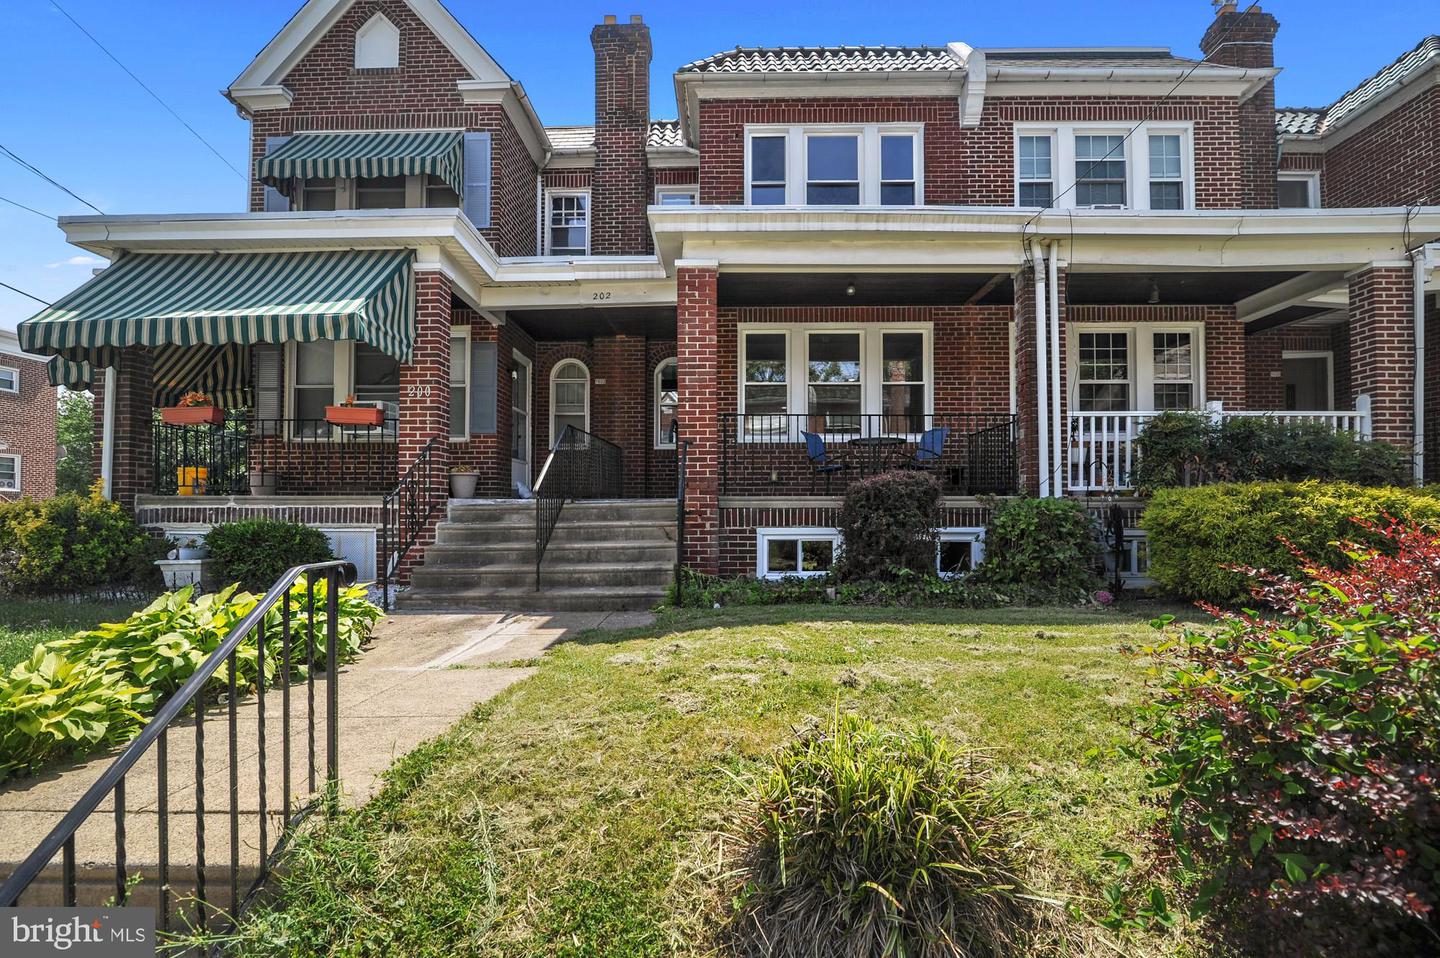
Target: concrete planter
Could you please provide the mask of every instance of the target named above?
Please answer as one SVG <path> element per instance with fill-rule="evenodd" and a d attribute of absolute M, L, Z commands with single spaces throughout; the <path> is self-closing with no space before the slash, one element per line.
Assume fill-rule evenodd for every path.
<path fill-rule="evenodd" d="M 213 559 L 188 559 L 178 558 L 157 560 L 156 565 L 160 568 L 167 591 L 173 591 L 188 585 L 193 585 L 203 592 L 214 591 L 214 582 Z"/>
<path fill-rule="evenodd" d="M 273 473 L 256 470 L 250 470 L 249 475 L 249 488 L 251 496 L 276 496 L 278 485 L 278 477 Z"/>
<path fill-rule="evenodd" d="M 449 476 L 451 498 L 468 499 L 474 498 L 478 480 L 478 474 L 469 472 L 452 472 Z"/>

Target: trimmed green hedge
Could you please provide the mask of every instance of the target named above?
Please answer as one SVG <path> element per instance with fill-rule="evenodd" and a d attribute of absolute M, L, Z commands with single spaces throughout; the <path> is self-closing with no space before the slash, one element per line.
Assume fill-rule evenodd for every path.
<path fill-rule="evenodd" d="M 1281 537 L 1313 559 L 1333 566 L 1344 559 L 1335 543 L 1346 539 L 1369 544 L 1371 540 L 1353 519 L 1383 520 L 1387 516 L 1440 528 L 1440 499 L 1416 489 L 1388 487 L 1370 488 L 1337 482 L 1308 481 L 1219 484 L 1202 487 L 1159 489 L 1149 501 L 1140 524 L 1149 537 L 1150 575 L 1167 591 L 1182 598 L 1234 604 L 1249 599 L 1248 577 L 1225 566 L 1246 566 L 1295 575 L 1301 565 Z"/>
<path fill-rule="evenodd" d="M 204 537 L 214 563 L 217 581 L 239 584 L 241 588 L 263 594 L 291 567 L 334 559 L 327 535 L 317 529 L 299 522 L 261 517 L 219 524 Z"/>
<path fill-rule="evenodd" d="M 994 501 L 985 536 L 986 559 L 972 576 L 976 582 L 994 586 L 1045 590 L 1086 599 L 1100 584 L 1096 571 L 1100 554 L 1094 525 L 1081 502 L 1073 499 L 1045 498 L 1016 498 Z"/>
<path fill-rule="evenodd" d="M 41 501 L 27 498 L 0 504 L 0 592 L 37 595 L 78 592 L 93 588 L 125 584 L 143 588 L 159 583 L 153 560 L 164 554 L 167 544 L 146 534 L 122 506 L 99 495 L 98 487 L 87 496 L 65 494 Z"/>

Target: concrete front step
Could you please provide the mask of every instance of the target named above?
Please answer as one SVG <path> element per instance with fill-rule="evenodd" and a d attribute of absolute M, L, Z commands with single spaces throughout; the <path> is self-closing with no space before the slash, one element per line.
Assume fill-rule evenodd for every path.
<path fill-rule="evenodd" d="M 435 589 L 413 588 L 397 596 L 399 606 L 407 610 L 439 609 L 465 611 L 634 611 L 650 609 L 664 600 L 665 592 L 651 587 L 616 587 L 552 588 L 547 585 L 541 592 L 531 590 Z"/>
<path fill-rule="evenodd" d="M 547 556 L 541 570 L 542 582 L 547 580 L 559 587 L 646 587 L 662 590 L 673 570 L 673 558 L 667 562 L 637 562 L 556 564 Z M 527 564 L 472 567 L 464 566 L 422 566 L 412 572 L 412 586 L 418 589 L 437 588 L 503 588 L 533 586 L 535 575 L 534 562 Z"/>
<path fill-rule="evenodd" d="M 644 520 L 598 521 L 579 520 L 563 514 L 551 534 L 551 543 L 608 542 L 652 543 L 676 541 L 675 524 Z M 535 534 L 533 522 L 524 525 L 440 522 L 437 526 L 437 543 L 444 545 L 519 544 L 528 543 L 533 547 Z"/>
<path fill-rule="evenodd" d="M 674 521 L 676 517 L 676 506 L 673 500 L 639 500 L 601 501 L 586 500 L 567 502 L 562 509 L 562 519 L 568 518 L 580 521 L 609 520 L 639 521 L 643 520 Z M 450 504 L 447 516 L 448 521 L 488 525 L 534 523 L 535 506 L 532 502 L 518 503 L 471 504 Z"/>
<path fill-rule="evenodd" d="M 546 551 L 546 564 L 608 563 L 618 560 L 645 562 L 675 562 L 676 544 L 673 539 L 657 538 L 652 540 L 618 541 L 592 541 L 588 539 L 552 539 Z M 424 567 L 454 568 L 463 566 L 469 568 L 512 565 L 533 565 L 535 544 L 532 536 L 522 541 L 484 541 L 468 542 L 440 541 L 425 550 Z"/>

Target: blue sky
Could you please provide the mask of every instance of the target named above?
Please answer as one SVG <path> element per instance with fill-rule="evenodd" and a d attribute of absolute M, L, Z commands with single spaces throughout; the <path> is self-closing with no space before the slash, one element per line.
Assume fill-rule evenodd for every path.
<path fill-rule="evenodd" d="M 524 84 L 547 125 L 590 123 L 593 114 L 590 27 L 605 13 L 643 13 L 653 37 L 652 112 L 656 118 L 675 116 L 672 71 L 688 61 L 737 45 L 933 44 L 962 40 L 976 46 L 1162 45 L 1191 56 L 1212 16 L 1209 0 L 1123 0 L 1101 5 L 1063 0 L 981 3 L 838 0 L 815 5 L 764 0 L 727 0 L 721 4 L 548 0 L 535 18 L 510 14 L 527 6 L 475 0 L 447 0 L 452 10 L 508 72 Z M 245 206 L 244 183 L 44 0 L 6 0 L 7 26 L 0 34 L 0 142 L 108 213 L 235 211 Z M 300 5 L 297 0 L 62 0 L 65 7 L 236 166 L 244 170 L 248 127 L 219 94 Z M 1276 60 L 1284 67 L 1277 94 L 1282 105 L 1325 104 L 1440 26 L 1418 21 L 1413 4 L 1358 4 L 1353 0 L 1268 0 L 1263 5 L 1281 21 Z M 0 280 L 51 301 L 87 278 L 97 261 L 67 244 L 53 222 L 0 203 Z M 86 207 L 0 156 L 0 195 L 54 215 L 89 212 Z M 40 306 L 0 288 L 0 327 L 11 328 Z"/>

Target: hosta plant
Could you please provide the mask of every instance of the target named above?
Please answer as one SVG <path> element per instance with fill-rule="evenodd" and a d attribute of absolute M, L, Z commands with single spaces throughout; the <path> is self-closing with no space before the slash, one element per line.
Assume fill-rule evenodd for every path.
<path fill-rule="evenodd" d="M 1408 526 L 1366 524 L 1363 533 L 1384 548 L 1349 547 L 1347 563 L 1338 568 L 1310 565 L 1300 578 L 1247 570 L 1264 613 L 1210 611 L 1219 618 L 1218 630 L 1171 632 L 1152 650 L 1159 659 L 1161 682 L 1143 727 L 1154 782 L 1168 798 L 1169 841 L 1180 858 L 1204 875 L 1196 910 L 1210 913 L 1243 953 L 1259 955 L 1436 955 L 1440 885 L 1440 538 Z"/>
<path fill-rule="evenodd" d="M 1008 834 L 1014 818 L 991 793 L 978 769 L 982 759 L 927 731 L 890 731 L 855 716 L 837 716 L 826 728 L 793 741 L 747 783 L 749 792 L 736 837 L 744 852 L 735 928 L 740 953 L 771 958 L 842 956 L 846 958 L 974 958 L 1019 954 L 1027 926 L 1012 860 L 1015 848 Z"/>

